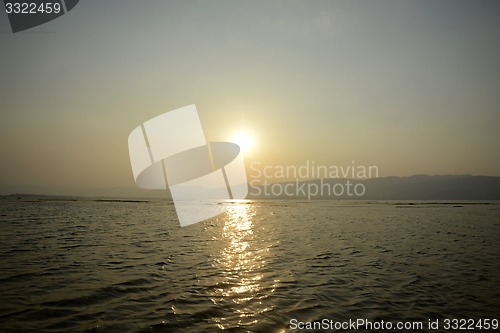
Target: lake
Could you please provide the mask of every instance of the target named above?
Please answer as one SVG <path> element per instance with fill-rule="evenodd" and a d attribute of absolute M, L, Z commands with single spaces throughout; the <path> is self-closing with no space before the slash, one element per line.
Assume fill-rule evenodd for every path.
<path fill-rule="evenodd" d="M 446 319 L 500 319 L 500 203 L 494 202 L 297 201 L 247 201 L 228 204 L 227 212 L 215 218 L 183 228 L 179 226 L 173 205 L 167 201 L 129 202 L 81 200 L 75 201 L 15 200 L 0 200 L 0 332 L 196 332 L 229 330 L 239 332 L 289 332 L 300 326 L 364 319 L 375 324 L 382 322 L 423 323 L 423 331 L 433 332 L 427 327 L 429 320 L 439 320 L 439 325 L 444 325 Z M 357 330 L 382 331 L 366 325 Z M 354 331 L 340 326 L 333 331 Z"/>

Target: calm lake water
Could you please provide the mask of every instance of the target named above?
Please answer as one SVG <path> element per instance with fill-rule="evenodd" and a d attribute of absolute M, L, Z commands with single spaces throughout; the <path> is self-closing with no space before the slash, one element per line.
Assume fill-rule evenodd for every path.
<path fill-rule="evenodd" d="M 341 322 L 361 318 L 394 322 L 452 318 L 500 318 L 500 205 L 496 202 L 488 204 L 418 202 L 409 206 L 407 202 L 291 201 L 255 201 L 229 205 L 228 212 L 214 219 L 183 228 L 177 222 L 173 206 L 167 202 L 111 202 L 77 201 L 8 202 L 3 200 L 0 205 L 0 332 L 178 332 L 229 331 L 274 332 L 291 331 L 290 320 L 308 322 L 328 319 Z"/>

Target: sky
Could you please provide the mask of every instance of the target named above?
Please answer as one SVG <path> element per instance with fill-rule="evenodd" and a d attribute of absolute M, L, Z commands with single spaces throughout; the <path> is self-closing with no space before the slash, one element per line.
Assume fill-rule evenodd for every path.
<path fill-rule="evenodd" d="M 73 10 L 55 20 L 23 32 L 12 33 L 5 12 L 0 13 L 0 193 L 49 192 L 58 187 L 110 188 L 135 186 L 128 154 L 127 139 L 130 132 L 143 122 L 165 112 L 195 103 L 208 141 L 228 141 L 235 132 L 243 130 L 254 138 L 253 149 L 244 152 L 246 164 L 257 162 L 263 165 L 303 165 L 307 160 L 323 165 L 377 165 L 381 176 L 407 176 L 417 174 L 464 174 L 500 176 L 500 2 L 495 0 L 345 1 L 183 1 L 82 0 Z"/>

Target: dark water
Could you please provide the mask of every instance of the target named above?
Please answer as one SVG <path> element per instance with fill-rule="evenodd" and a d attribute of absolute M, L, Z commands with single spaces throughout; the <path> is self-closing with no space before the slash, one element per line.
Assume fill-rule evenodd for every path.
<path fill-rule="evenodd" d="M 457 205 L 433 204 L 399 205 L 393 202 L 309 202 L 285 201 L 251 202 L 231 205 L 227 213 L 215 219 L 180 229 L 172 205 L 165 202 L 48 202 L 0 202 L 0 332 L 186 332 L 230 330 L 234 331 L 275 332 L 290 331 L 290 319 L 306 322 L 328 319 L 339 321 L 362 319 L 391 321 L 427 321 L 432 318 L 500 318 L 500 204 L 467 204 Z"/>

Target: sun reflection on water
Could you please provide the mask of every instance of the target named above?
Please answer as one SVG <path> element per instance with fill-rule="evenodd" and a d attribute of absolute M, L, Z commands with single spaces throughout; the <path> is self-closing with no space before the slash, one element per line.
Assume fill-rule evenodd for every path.
<path fill-rule="evenodd" d="M 273 309 L 262 302 L 275 290 L 270 286 L 265 287 L 261 281 L 264 277 L 262 273 L 266 264 L 266 259 L 269 248 L 260 244 L 255 234 L 255 208 L 252 204 L 235 203 L 228 207 L 221 238 L 225 241 L 225 245 L 214 260 L 213 264 L 223 275 L 222 281 L 217 284 L 216 296 L 211 299 L 214 304 L 229 305 L 233 308 L 233 313 L 238 318 L 237 322 L 228 318 L 214 318 L 215 323 L 222 329 L 237 326 L 245 326 L 257 323 L 256 315 Z"/>

